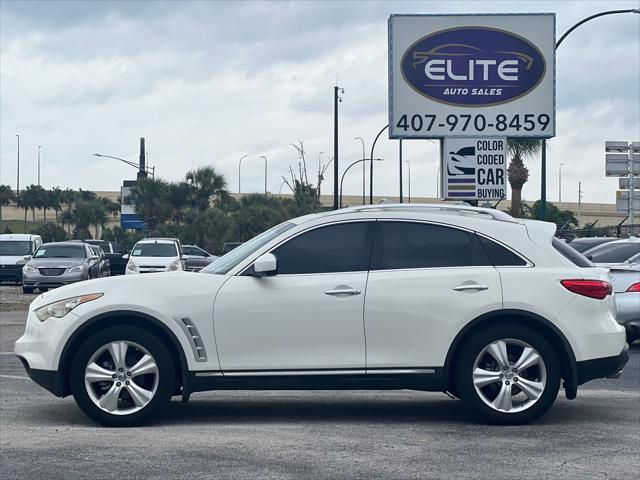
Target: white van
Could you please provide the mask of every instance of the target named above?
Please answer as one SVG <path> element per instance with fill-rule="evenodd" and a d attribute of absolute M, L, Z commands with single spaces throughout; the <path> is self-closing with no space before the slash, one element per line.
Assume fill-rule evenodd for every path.
<path fill-rule="evenodd" d="M 21 283 L 22 279 L 22 267 L 42 244 L 42 240 L 39 235 L 25 234 L 0 234 L 0 281 L 9 281 L 17 283 Z"/>

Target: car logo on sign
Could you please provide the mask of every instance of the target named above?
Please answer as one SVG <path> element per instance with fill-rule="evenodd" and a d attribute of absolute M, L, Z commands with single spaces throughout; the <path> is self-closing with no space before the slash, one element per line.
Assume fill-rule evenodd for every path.
<path fill-rule="evenodd" d="M 436 32 L 420 39 L 407 49 L 401 60 L 401 68 L 404 79 L 417 93 L 435 101 L 451 105 L 467 107 L 479 107 L 497 105 L 515 100 L 528 94 L 538 85 L 545 75 L 546 67 L 545 59 L 539 49 L 532 43 L 520 36 L 510 32 L 493 28 L 481 27 L 459 27 Z"/>

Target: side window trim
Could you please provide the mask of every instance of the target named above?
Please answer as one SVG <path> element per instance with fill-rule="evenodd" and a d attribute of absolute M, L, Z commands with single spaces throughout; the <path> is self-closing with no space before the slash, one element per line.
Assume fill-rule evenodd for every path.
<path fill-rule="evenodd" d="M 278 243 L 270 247 L 262 253 L 256 256 L 245 267 L 234 276 L 246 276 L 252 268 L 255 261 L 258 257 L 266 253 L 273 253 L 273 251 L 303 234 L 309 233 L 320 228 L 343 224 L 356 223 L 374 223 L 378 220 L 374 218 L 369 218 L 365 219 L 355 219 L 330 222 L 312 226 L 298 232 L 282 240 Z M 276 276 L 285 277 L 307 275 L 331 275 L 337 273 L 360 273 L 370 271 L 374 244 L 377 228 L 374 224 L 370 248 L 368 269 L 364 270 L 336 272 L 306 273 L 286 274 L 279 274 Z"/>

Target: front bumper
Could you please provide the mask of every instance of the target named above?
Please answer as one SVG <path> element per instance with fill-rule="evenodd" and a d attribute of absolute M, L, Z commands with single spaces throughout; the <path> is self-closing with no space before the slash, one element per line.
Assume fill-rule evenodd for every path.
<path fill-rule="evenodd" d="M 22 283 L 24 287 L 35 288 L 53 288 L 71 284 L 88 279 L 88 273 L 86 272 L 70 273 L 65 273 L 61 275 L 51 276 L 46 276 L 39 273 L 22 273 Z"/>
<path fill-rule="evenodd" d="M 47 390 L 56 396 L 63 397 L 64 393 L 62 378 L 58 371 L 45 370 L 39 369 L 31 369 L 27 361 L 22 356 L 17 356 L 25 368 L 26 372 L 33 381 Z"/>
<path fill-rule="evenodd" d="M 629 359 L 628 351 L 629 347 L 627 343 L 619 355 L 610 357 L 600 358 L 577 362 L 577 375 L 578 385 L 581 385 L 591 380 L 601 378 L 617 378 L 622 372 Z"/>

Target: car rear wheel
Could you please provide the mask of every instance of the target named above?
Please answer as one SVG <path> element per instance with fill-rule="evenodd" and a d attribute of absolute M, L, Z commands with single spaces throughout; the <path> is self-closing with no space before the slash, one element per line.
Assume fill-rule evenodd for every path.
<path fill-rule="evenodd" d="M 175 376 L 175 368 L 170 353 L 160 340 L 150 333 L 137 327 L 121 326 L 108 328 L 98 332 L 85 341 L 75 356 L 71 368 L 71 388 L 75 401 L 85 414 L 102 425 L 120 427 L 141 425 L 153 419 L 168 403 L 174 390 Z"/>
<path fill-rule="evenodd" d="M 486 329 L 473 336 L 464 346 L 457 365 L 456 379 L 461 398 L 481 419 L 490 423 L 503 424 L 524 424 L 537 419 L 549 409 L 555 400 L 560 386 L 560 369 L 556 354 L 545 338 L 533 330 L 516 325 L 505 325 Z"/>

